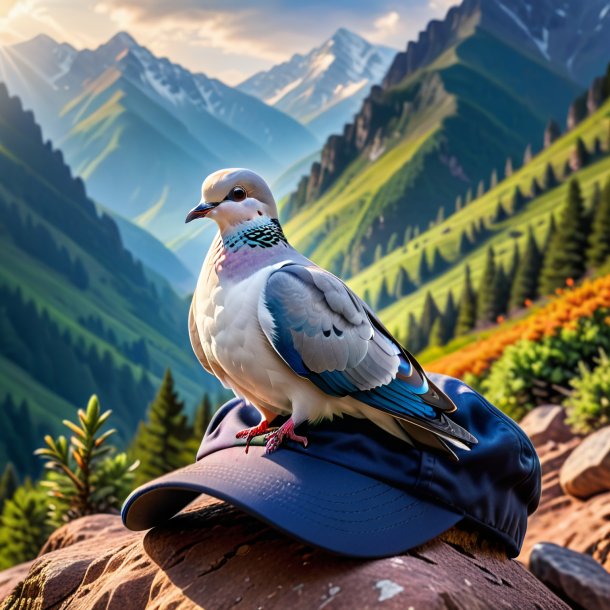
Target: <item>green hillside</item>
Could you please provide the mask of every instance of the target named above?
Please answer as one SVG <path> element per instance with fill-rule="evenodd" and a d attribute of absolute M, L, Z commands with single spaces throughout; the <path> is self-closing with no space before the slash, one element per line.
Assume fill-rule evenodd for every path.
<path fill-rule="evenodd" d="M 320 196 L 311 200 L 312 178 L 304 179 L 286 207 L 292 213 L 285 227 L 293 242 L 319 263 L 345 276 L 353 275 L 373 262 L 377 246 L 402 237 L 408 229 L 422 232 L 433 221 L 451 212 L 457 196 L 476 189 L 481 180 L 487 182 L 493 170 L 502 171 L 508 156 L 515 162 L 521 159 L 528 144 L 536 150 L 548 118 L 563 119 L 569 104 L 578 91 L 578 87 L 535 59 L 479 28 L 472 21 L 464 25 L 457 41 L 428 65 L 408 75 L 395 85 L 373 90 L 356 120 L 354 136 L 330 139 L 322 153 L 322 168 L 326 156 L 328 168 L 339 166 L 337 171 L 329 169 Z M 338 158 L 353 148 L 352 159 L 342 170 Z"/>
<path fill-rule="evenodd" d="M 186 328 L 188 301 L 178 298 L 167 284 L 159 280 L 152 284 L 140 263 L 123 247 L 116 224 L 106 215 L 98 216 L 94 204 L 87 198 L 82 180 L 73 178 L 60 153 L 45 143 L 31 113 L 23 112 L 19 99 L 9 97 L 4 85 L 0 85 L 0 249 L 3 261 L 0 270 L 0 332 L 3 338 L 0 348 L 0 402 L 3 406 L 5 424 L 0 432 L 0 464 L 6 460 L 9 446 L 15 443 L 15 429 L 27 451 L 16 465 L 22 474 L 33 471 L 36 466 L 31 457 L 31 444 L 40 444 L 40 433 L 57 432 L 62 417 L 72 416 L 75 406 L 82 406 L 93 391 L 99 395 L 104 407 L 114 409 L 114 420 L 124 440 L 130 438 L 167 366 L 172 367 L 179 389 L 192 406 L 206 388 L 215 387 L 215 381 L 205 375 L 191 353 Z M 31 430 L 31 436 L 21 430 L 22 426 Z M 23 424 L 28 417 L 32 426 Z"/>
<path fill-rule="evenodd" d="M 608 134 L 610 126 L 610 99 L 606 101 L 599 109 L 538 154 L 529 162 L 481 196 L 430 229 L 398 246 L 379 260 L 350 279 L 350 286 L 361 295 L 368 295 L 371 300 L 376 300 L 384 281 L 391 291 L 400 270 L 404 269 L 416 287 L 414 291 L 381 310 L 383 321 L 401 337 L 405 336 L 408 313 L 421 314 L 426 292 L 431 291 L 440 307 L 444 306 L 449 292 L 457 299 L 463 286 L 465 265 L 470 265 L 474 286 L 480 282 L 488 247 L 493 246 L 497 259 L 507 268 L 511 261 L 516 243 L 523 253 L 528 227 L 532 227 L 539 244 L 544 242 L 552 215 L 557 217 L 567 197 L 567 180 L 562 179 L 566 165 L 573 156 L 579 139 L 583 142 L 591 157 L 588 164 L 570 175 L 578 178 L 585 200 L 589 202 L 596 186 L 602 186 L 610 171 L 610 157 L 608 153 Z M 419 273 L 423 252 L 429 264 L 433 259 L 436 248 L 441 255 L 445 269 L 422 282 Z M 557 178 L 558 184 L 533 197 L 529 195 L 535 179 L 542 191 L 549 165 Z M 474 227 L 480 227 L 482 222 L 484 227 L 483 235 L 465 253 L 459 248 L 465 236 L 471 236 Z M 523 195 L 524 201 L 518 210 L 511 214 L 512 201 L 517 187 Z M 506 218 L 496 218 L 499 201 L 507 212 Z"/>

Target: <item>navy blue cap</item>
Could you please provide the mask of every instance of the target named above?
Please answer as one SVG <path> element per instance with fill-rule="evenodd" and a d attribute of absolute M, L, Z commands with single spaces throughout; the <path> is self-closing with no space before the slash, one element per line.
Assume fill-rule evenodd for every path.
<path fill-rule="evenodd" d="M 228 402 L 216 413 L 201 443 L 196 463 L 163 476 L 136 489 L 125 501 L 122 511 L 123 523 L 132 530 L 144 530 L 165 522 L 202 493 L 223 499 L 277 528 L 305 542 L 341 554 L 358 557 L 382 557 L 404 552 L 437 536 L 459 522 L 469 522 L 504 544 L 509 556 L 518 556 L 525 534 L 528 516 L 537 508 L 541 491 L 541 473 L 538 457 L 526 434 L 509 418 L 462 382 L 445 376 L 431 375 L 433 380 L 459 407 L 450 417 L 480 441 L 470 451 L 458 450 L 458 463 L 437 453 L 412 447 L 365 420 L 346 416 L 314 425 L 304 424 L 298 430 L 310 439 L 307 449 L 289 440 L 276 452 L 266 456 L 261 438 L 246 455 L 243 440 L 234 438 L 237 431 L 259 424 L 260 414 L 254 407 L 237 398 Z"/>

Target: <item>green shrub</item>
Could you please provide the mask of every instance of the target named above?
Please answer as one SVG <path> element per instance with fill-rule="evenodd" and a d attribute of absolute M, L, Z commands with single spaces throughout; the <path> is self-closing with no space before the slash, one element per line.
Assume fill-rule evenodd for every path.
<path fill-rule="evenodd" d="M 92 395 L 86 411 L 78 410 L 79 425 L 64 419 L 63 423 L 74 433 L 69 442 L 63 435 L 55 439 L 47 435 L 45 439 L 47 447 L 39 449 L 35 452 L 46 460 L 45 468 L 49 470 L 48 476 L 41 484 L 49 489 L 49 521 L 55 526 L 83 516 L 97 513 L 114 512 L 118 510 L 133 481 L 133 472 L 139 463 L 130 463 L 124 453 L 113 455 L 115 448 L 107 443 L 108 438 L 116 431 L 111 430 L 101 433 L 101 428 L 110 416 L 112 411 L 101 413 L 97 397 Z"/>
<path fill-rule="evenodd" d="M 567 421 L 576 432 L 589 433 L 610 423 L 610 358 L 602 351 L 593 369 L 581 362 L 580 366 L 580 375 L 570 381 L 574 391 L 564 402 L 567 409 L 568 417 Z"/>
<path fill-rule="evenodd" d="M 6 500 L 0 519 L 0 569 L 5 569 L 13 565 L 27 561 L 35 557 L 53 529 L 47 519 L 47 503 L 48 499 L 44 491 L 28 482 L 16 490 L 11 499 Z"/>
<path fill-rule="evenodd" d="M 580 361 L 586 364 L 593 363 L 600 350 L 610 351 L 610 327 L 605 320 L 607 312 L 599 310 L 590 318 L 582 318 L 575 329 L 562 329 L 558 334 L 545 338 L 538 342 L 523 340 L 507 348 L 503 354 L 492 366 L 488 374 L 480 383 L 481 390 L 490 401 L 511 417 L 518 420 L 536 405 L 552 402 L 561 402 L 570 389 L 570 381 L 578 374 Z"/>

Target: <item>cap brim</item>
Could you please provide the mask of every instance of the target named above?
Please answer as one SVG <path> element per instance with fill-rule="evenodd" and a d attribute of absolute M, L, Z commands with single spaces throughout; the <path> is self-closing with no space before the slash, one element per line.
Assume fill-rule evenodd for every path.
<path fill-rule="evenodd" d="M 247 455 L 242 446 L 216 451 L 195 463 L 161 477 L 136 489 L 125 501 L 122 512 L 123 523 L 131 530 L 143 530 L 162 524 L 203 493 L 222 499 L 294 537 L 332 552 L 355 557 L 381 557 L 397 554 L 424 543 L 450 528 L 462 519 L 463 515 L 422 499 L 372 478 L 331 463 L 284 449 L 266 456 L 262 447 L 252 447 Z"/>

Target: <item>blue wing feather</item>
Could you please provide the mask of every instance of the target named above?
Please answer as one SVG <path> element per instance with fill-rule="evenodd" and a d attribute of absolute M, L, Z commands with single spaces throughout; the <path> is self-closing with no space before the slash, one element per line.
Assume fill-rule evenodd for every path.
<path fill-rule="evenodd" d="M 350 396 L 370 406 L 407 421 L 432 427 L 443 433 L 471 443 L 477 440 L 448 420 L 441 412 L 451 410 L 443 406 L 442 398 L 446 398 L 427 378 L 414 358 L 402 349 L 363 302 L 335 277 L 319 269 L 288 264 L 273 272 L 267 282 L 263 303 L 274 325 L 269 329 L 261 320 L 261 325 L 279 356 L 299 375 L 310 380 L 322 391 L 332 396 L 341 397 Z M 348 340 L 348 349 L 361 350 L 362 356 L 355 365 L 342 368 L 314 370 L 324 360 L 332 361 L 333 342 L 337 345 Z M 323 288 L 329 290 L 332 298 L 325 299 Z M 309 341 L 309 351 L 302 346 Z M 316 273 L 325 275 L 317 278 Z"/>

